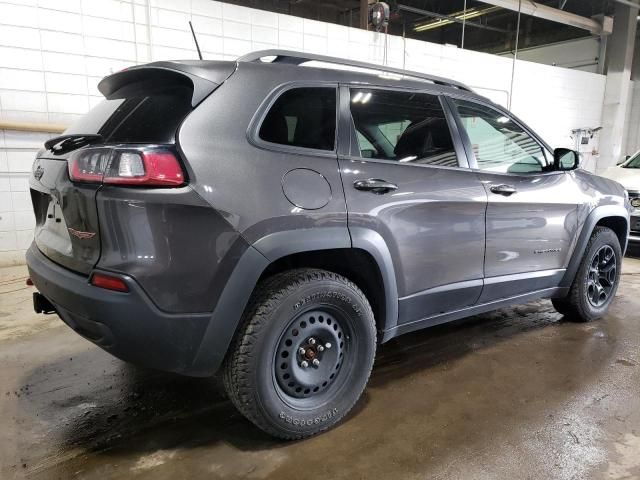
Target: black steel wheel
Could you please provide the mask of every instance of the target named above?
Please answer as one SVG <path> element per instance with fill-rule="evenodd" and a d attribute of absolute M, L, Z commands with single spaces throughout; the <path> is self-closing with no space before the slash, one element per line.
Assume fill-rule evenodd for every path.
<path fill-rule="evenodd" d="M 619 240 L 614 231 L 606 227 L 596 227 L 589 241 L 583 256 L 582 261 L 566 297 L 553 299 L 552 302 L 556 310 L 570 320 L 584 322 L 593 320 L 602 316 L 606 313 L 615 296 L 620 278 L 620 265 L 622 254 Z"/>
<path fill-rule="evenodd" d="M 347 414 L 362 394 L 368 380 L 374 360 L 376 343 L 376 328 L 372 310 L 364 294 L 350 280 L 331 272 L 314 269 L 297 269 L 276 275 L 261 284 L 256 291 L 248 308 L 242 325 L 225 361 L 223 378 L 229 398 L 242 414 L 265 432 L 284 439 L 297 439 L 314 435 L 335 425 Z"/>
<path fill-rule="evenodd" d="M 353 340 L 353 334 L 344 332 L 348 326 L 343 317 L 343 313 L 328 306 L 322 307 L 305 312 L 294 318 L 286 329 L 277 347 L 274 374 L 277 386 L 284 400 L 301 407 L 307 404 L 303 399 L 311 397 L 317 397 L 333 387 L 342 366 L 347 362 L 347 372 L 352 366 L 348 345 Z"/>

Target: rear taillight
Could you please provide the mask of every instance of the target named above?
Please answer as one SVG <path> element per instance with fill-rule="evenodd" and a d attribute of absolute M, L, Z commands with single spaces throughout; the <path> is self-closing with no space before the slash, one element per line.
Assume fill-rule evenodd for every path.
<path fill-rule="evenodd" d="M 75 151 L 69 158 L 68 163 L 69 175 L 71 180 L 79 182 L 101 183 L 106 169 L 110 162 L 113 151 L 108 148 L 88 148 Z"/>
<path fill-rule="evenodd" d="M 183 170 L 175 154 L 169 150 L 158 148 L 108 148 L 101 147 L 80 149 L 71 154 L 68 160 L 69 177 L 76 182 L 150 186 L 179 186 L 185 184 L 185 178 Z"/>

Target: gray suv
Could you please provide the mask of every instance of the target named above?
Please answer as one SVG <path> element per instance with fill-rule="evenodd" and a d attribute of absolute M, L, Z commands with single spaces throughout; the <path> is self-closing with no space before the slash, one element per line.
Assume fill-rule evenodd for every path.
<path fill-rule="evenodd" d="M 581 322 L 604 316 L 615 294 L 629 230 L 629 201 L 620 184 L 576 169 L 579 155 L 567 149 L 553 150 L 521 121 L 460 83 L 433 76 L 328 57 L 272 50 L 253 53 L 233 61 L 159 62 L 127 69 L 104 78 L 98 86 L 105 99 L 61 136 L 47 141 L 35 160 L 29 185 L 37 221 L 34 242 L 27 254 L 36 312 L 55 313 L 72 329 L 115 356 L 132 363 L 193 376 L 211 376 L 220 370 L 229 396 L 238 410 L 262 430 L 285 439 L 304 438 L 327 429 L 343 419 L 362 394 L 373 366 L 376 346 L 404 333 L 537 298 L 551 298 L 558 311 Z"/>

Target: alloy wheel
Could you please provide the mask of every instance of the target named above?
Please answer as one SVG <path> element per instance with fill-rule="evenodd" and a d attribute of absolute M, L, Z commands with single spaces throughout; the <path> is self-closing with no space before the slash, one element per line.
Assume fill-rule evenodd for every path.
<path fill-rule="evenodd" d="M 612 247 L 608 245 L 603 245 L 594 255 L 590 263 L 586 283 L 586 293 L 588 301 L 595 307 L 601 307 L 608 301 L 614 288 L 617 275 L 617 261 L 615 253 Z"/>

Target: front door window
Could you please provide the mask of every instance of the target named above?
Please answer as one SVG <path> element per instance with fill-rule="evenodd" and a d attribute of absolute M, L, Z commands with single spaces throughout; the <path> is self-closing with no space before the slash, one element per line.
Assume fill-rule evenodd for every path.
<path fill-rule="evenodd" d="M 453 98 L 453 102 L 471 143 L 478 169 L 498 173 L 515 173 L 519 174 L 538 173 L 549 170 L 551 166 L 540 144 L 514 121 L 496 109 L 477 103 Z"/>

